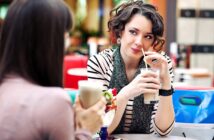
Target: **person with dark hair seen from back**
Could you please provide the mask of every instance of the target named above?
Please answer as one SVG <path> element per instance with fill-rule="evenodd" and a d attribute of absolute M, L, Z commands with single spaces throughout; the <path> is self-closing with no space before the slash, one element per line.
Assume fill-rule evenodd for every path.
<path fill-rule="evenodd" d="M 0 37 L 1 35 L 1 30 L 3 22 L 3 19 L 0 18 Z"/>
<path fill-rule="evenodd" d="M 81 140 L 92 139 L 92 135 L 99 130 L 102 125 L 102 113 L 103 115 L 106 102 L 104 98 L 102 98 L 93 106 L 87 109 L 83 109 L 78 98 L 77 99 L 73 108 L 69 97 L 64 89 L 63 91 L 62 75 L 64 51 L 64 34 L 72 28 L 72 17 L 69 9 L 66 5 L 63 0 L 13 0 L 9 8 L 8 12 L 4 21 L 0 41 L 0 140 L 72 140 L 77 139 Z"/>
<path fill-rule="evenodd" d="M 116 134 L 127 133 L 140 133 L 147 134 L 154 133 L 160 136 L 166 136 L 172 131 L 174 124 L 174 112 L 172 100 L 173 88 L 172 84 L 173 80 L 173 72 L 171 60 L 162 50 L 163 45 L 165 41 L 163 37 L 164 28 L 163 19 L 156 9 L 153 5 L 145 3 L 141 0 L 132 1 L 124 2 L 119 5 L 110 11 L 110 18 L 108 22 L 108 27 L 112 41 L 117 47 L 113 49 L 107 49 L 91 57 L 88 62 L 88 79 L 91 80 L 103 82 L 103 90 L 107 90 L 115 87 L 119 92 L 116 96 L 117 108 L 113 121 L 108 128 L 108 132 Z M 144 93 L 159 93 L 159 98 L 158 102 L 147 104 L 144 103 Z M 160 77 L 158 78 L 157 74 L 153 73 L 140 73 L 140 69 L 146 67 L 146 62 L 151 68 L 159 70 Z M 145 56 L 144 58 L 143 52 L 145 52 Z"/>

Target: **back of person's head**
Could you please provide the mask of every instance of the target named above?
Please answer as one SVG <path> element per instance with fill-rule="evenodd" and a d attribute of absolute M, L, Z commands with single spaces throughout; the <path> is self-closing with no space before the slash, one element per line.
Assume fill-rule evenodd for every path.
<path fill-rule="evenodd" d="M 113 37 L 114 40 L 116 40 L 115 39 L 120 37 L 122 31 L 124 30 L 125 26 L 131 19 L 135 14 L 139 14 L 144 16 L 152 22 L 152 32 L 156 38 L 158 35 L 159 37 L 163 36 L 164 27 L 163 20 L 162 16 L 157 12 L 157 8 L 150 4 L 147 4 L 145 3 L 141 0 L 131 0 L 127 2 L 123 2 L 119 5 L 110 11 L 110 18 L 108 22 L 108 27 L 109 31 Z M 115 42 L 113 41 L 113 42 L 114 44 Z"/>
<path fill-rule="evenodd" d="M 0 18 L 0 38 L 1 36 L 1 32 L 3 21 L 4 20 Z"/>
<path fill-rule="evenodd" d="M 3 23 L 3 19 L 0 18 L 0 34 L 1 32 L 1 28 Z"/>
<path fill-rule="evenodd" d="M 11 74 L 16 74 L 28 80 L 40 85 L 45 86 L 62 86 L 62 73 L 64 50 L 64 33 L 70 29 L 72 25 L 72 18 L 69 9 L 63 1 L 64 0 L 14 0 L 10 6 L 3 25 L 2 31 L 2 35 L 0 41 L 0 82 L 2 82 L 6 75 Z"/>

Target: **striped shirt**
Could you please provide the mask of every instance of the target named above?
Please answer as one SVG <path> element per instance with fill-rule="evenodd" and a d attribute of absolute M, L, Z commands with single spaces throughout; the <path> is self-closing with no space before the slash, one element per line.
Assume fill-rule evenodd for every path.
<path fill-rule="evenodd" d="M 111 80 L 112 75 L 114 66 L 113 53 L 114 55 L 114 49 L 106 49 L 98 54 L 91 57 L 88 62 L 88 68 L 87 66 L 88 76 L 88 80 L 95 80 L 103 83 L 103 91 L 108 90 L 109 85 Z M 169 134 L 173 128 L 174 122 L 171 125 L 167 130 L 168 131 L 163 132 L 159 129 L 158 128 L 154 122 L 154 117 L 156 113 L 158 107 L 158 103 L 157 102 L 154 106 L 151 118 L 151 122 L 150 131 L 149 133 L 156 133 L 162 136 Z M 124 127 L 123 129 L 125 133 L 129 133 L 132 117 L 133 103 L 133 99 L 130 99 L 127 104 L 125 112 L 125 122 Z M 167 59 L 169 66 L 169 70 L 171 77 L 171 82 L 173 82 L 173 76 L 174 78 L 173 72 L 172 63 L 169 57 L 163 52 L 161 54 Z"/>

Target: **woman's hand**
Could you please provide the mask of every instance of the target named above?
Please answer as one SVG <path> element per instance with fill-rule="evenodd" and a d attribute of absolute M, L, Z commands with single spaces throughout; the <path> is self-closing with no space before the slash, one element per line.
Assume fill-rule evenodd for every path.
<path fill-rule="evenodd" d="M 144 72 L 135 77 L 136 78 L 121 90 L 123 90 L 127 92 L 125 93 L 127 97 L 125 98 L 129 99 L 140 95 L 144 93 L 150 93 L 152 94 L 157 93 L 160 88 L 160 83 L 159 78 L 157 73 L 153 71 L 144 71 Z"/>
<path fill-rule="evenodd" d="M 96 104 L 91 107 L 87 109 L 85 109 L 81 106 L 79 98 L 77 96 L 76 100 L 75 105 L 76 120 L 75 118 L 76 124 L 76 128 L 79 129 L 86 129 L 92 133 L 93 134 L 95 134 L 101 127 L 103 123 L 102 116 L 104 115 L 105 111 L 106 101 L 104 97 L 101 98 Z"/>
<path fill-rule="evenodd" d="M 160 77 L 161 83 L 165 84 L 166 82 L 167 84 L 170 83 L 171 79 L 170 81 L 170 75 L 168 65 L 167 59 L 162 55 L 160 53 L 154 52 L 145 52 L 145 56 L 146 55 L 144 59 L 144 61 L 152 68 L 161 70 L 160 71 Z"/>

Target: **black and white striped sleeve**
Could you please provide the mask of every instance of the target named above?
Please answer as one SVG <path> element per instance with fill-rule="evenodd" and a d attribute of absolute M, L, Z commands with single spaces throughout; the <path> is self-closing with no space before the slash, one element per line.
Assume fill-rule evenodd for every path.
<path fill-rule="evenodd" d="M 166 59 L 168 63 L 168 67 L 170 75 L 171 81 L 172 86 L 173 86 L 174 76 L 173 66 L 171 58 L 164 52 L 161 52 L 161 53 Z"/>
<path fill-rule="evenodd" d="M 109 49 L 107 49 L 100 53 L 91 57 L 90 58 L 88 61 L 87 70 L 88 76 L 88 80 L 98 81 L 102 83 L 103 85 L 103 90 L 108 90 L 108 87 L 110 82 L 113 69 L 113 60 L 112 58 L 113 54 L 113 50 Z"/>
<path fill-rule="evenodd" d="M 160 136 L 166 136 L 170 134 L 174 127 L 175 122 L 174 120 L 165 132 L 164 130 L 164 132 L 159 129 L 155 122 L 155 121 L 154 117 L 157 111 L 159 103 L 158 105 L 158 103 L 154 105 L 154 110 L 152 114 L 153 114 L 152 117 L 152 125 L 153 131 L 159 135 Z M 165 52 L 160 53 L 167 59 L 169 71 L 171 80 L 171 84 L 173 87 L 173 81 L 174 77 L 173 68 L 172 62 L 169 56 L 167 56 Z"/>

